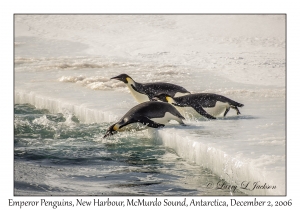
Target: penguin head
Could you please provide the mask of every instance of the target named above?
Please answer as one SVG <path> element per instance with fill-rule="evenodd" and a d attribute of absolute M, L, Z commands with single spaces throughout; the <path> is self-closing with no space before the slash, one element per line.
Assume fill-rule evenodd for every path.
<path fill-rule="evenodd" d="M 174 102 L 173 98 L 169 95 L 165 93 L 160 93 L 162 94 L 159 94 L 153 97 L 152 100 L 160 101 L 165 102 L 172 103 Z"/>
<path fill-rule="evenodd" d="M 112 125 L 108 128 L 108 129 L 103 137 L 104 138 L 108 137 L 109 136 L 114 135 L 120 127 L 121 126 L 117 123 L 116 123 Z"/>
<path fill-rule="evenodd" d="M 132 79 L 132 78 L 126 74 L 121 74 L 115 77 L 110 78 L 113 79 L 119 80 L 125 83 L 128 83 L 130 79 L 131 81 Z"/>

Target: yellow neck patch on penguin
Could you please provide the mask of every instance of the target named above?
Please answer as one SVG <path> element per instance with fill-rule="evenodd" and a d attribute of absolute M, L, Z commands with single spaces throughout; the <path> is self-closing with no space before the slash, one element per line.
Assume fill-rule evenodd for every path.
<path fill-rule="evenodd" d="M 171 97 L 167 96 L 166 95 L 166 99 L 168 103 L 174 103 L 174 101 Z"/>
<path fill-rule="evenodd" d="M 119 125 L 117 124 L 115 124 L 113 128 L 114 131 L 117 131 L 119 129 Z"/>
<path fill-rule="evenodd" d="M 126 77 L 127 82 L 131 84 L 134 84 L 134 82 L 130 77 Z"/>

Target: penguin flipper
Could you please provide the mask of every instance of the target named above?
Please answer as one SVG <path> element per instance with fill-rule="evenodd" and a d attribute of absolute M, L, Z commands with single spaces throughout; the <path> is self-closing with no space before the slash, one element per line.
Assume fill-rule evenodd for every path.
<path fill-rule="evenodd" d="M 143 94 L 147 96 L 150 102 L 151 101 L 156 101 L 152 99 L 154 96 L 154 94 L 151 94 L 149 91 L 147 92 L 144 90 L 142 85 L 139 86 L 139 90 L 133 85 L 130 86 L 137 92 L 141 94 Z"/>
<path fill-rule="evenodd" d="M 150 127 L 157 128 L 163 127 L 165 126 L 164 124 L 160 124 L 153 121 L 146 117 L 142 117 L 137 121 L 139 122 Z"/>
<path fill-rule="evenodd" d="M 138 90 L 135 86 L 131 84 L 131 87 L 137 92 L 142 94 L 146 94 L 147 95 L 144 91 L 141 91 L 144 89 L 140 88 L 139 89 L 141 90 Z"/>
<path fill-rule="evenodd" d="M 216 118 L 209 114 L 200 106 L 192 106 L 192 108 L 193 108 L 201 115 L 209 119 L 216 119 Z"/>

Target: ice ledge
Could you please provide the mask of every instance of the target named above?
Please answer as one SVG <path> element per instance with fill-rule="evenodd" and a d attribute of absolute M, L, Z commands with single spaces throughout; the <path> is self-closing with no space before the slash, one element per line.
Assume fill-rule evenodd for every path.
<path fill-rule="evenodd" d="M 213 184 L 213 186 L 207 186 L 216 188 L 225 187 L 230 187 L 234 190 L 234 187 L 248 195 L 285 195 L 284 182 L 274 179 L 272 181 L 273 173 L 263 169 L 255 167 L 254 160 L 248 160 L 241 158 L 234 157 L 222 150 L 203 143 L 201 141 L 198 137 L 191 135 L 183 129 L 165 127 L 165 128 L 150 132 L 152 135 L 160 140 L 164 146 L 171 148 L 176 151 L 177 154 L 184 159 L 197 165 L 207 168 L 220 177 L 220 183 L 206 183 L 209 184 Z M 227 181 L 227 186 L 224 186 L 222 180 Z M 272 189 L 273 185 L 277 188 Z"/>

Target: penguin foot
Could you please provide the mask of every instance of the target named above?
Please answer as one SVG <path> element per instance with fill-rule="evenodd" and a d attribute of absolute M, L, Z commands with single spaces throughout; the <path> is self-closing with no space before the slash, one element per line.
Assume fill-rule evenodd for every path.
<path fill-rule="evenodd" d="M 231 106 L 231 108 L 235 109 L 237 113 L 237 115 L 240 115 L 241 114 L 239 110 L 236 106 Z"/>

